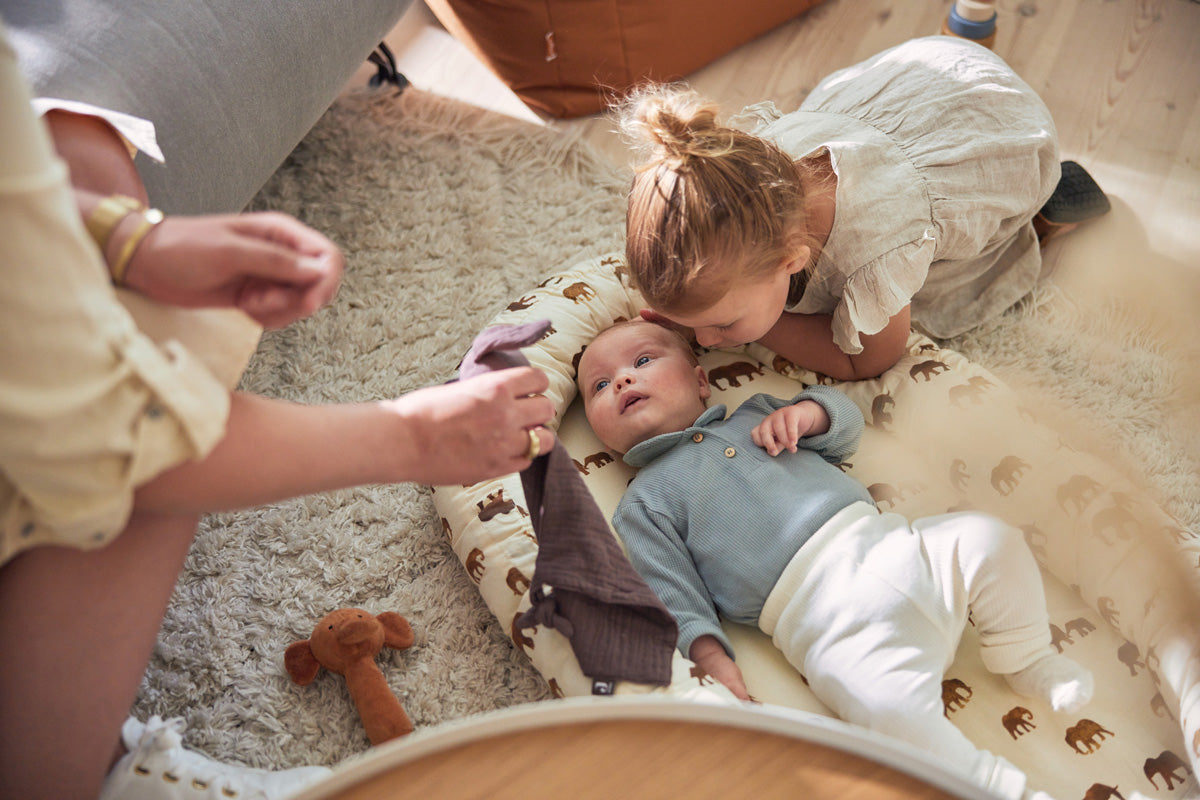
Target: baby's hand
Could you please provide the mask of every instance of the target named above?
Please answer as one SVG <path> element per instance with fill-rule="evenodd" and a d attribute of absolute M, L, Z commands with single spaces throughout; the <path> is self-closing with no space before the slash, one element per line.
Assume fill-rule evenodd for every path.
<path fill-rule="evenodd" d="M 697 638 L 690 650 L 689 657 L 708 675 L 724 685 L 737 697 L 742 700 L 752 701 L 754 699 L 748 693 L 741 670 L 714 637 L 708 635 Z"/>
<path fill-rule="evenodd" d="M 776 410 L 769 415 L 750 432 L 753 442 L 763 448 L 773 457 L 777 455 L 785 449 L 792 453 L 797 452 L 797 442 L 802 437 L 821 434 L 828 430 L 830 422 L 828 415 L 823 406 L 812 400 L 803 400 L 798 403 Z"/>

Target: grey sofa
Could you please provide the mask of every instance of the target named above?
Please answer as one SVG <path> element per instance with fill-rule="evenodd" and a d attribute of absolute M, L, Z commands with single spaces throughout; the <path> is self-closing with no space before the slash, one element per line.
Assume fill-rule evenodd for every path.
<path fill-rule="evenodd" d="M 21 66 L 36 95 L 86 102 L 152 120 L 166 161 L 161 165 L 140 154 L 135 161 L 153 204 L 172 214 L 240 211 L 337 96 L 353 74 L 397 22 L 411 0 L 0 0 L 0 9 Z"/>

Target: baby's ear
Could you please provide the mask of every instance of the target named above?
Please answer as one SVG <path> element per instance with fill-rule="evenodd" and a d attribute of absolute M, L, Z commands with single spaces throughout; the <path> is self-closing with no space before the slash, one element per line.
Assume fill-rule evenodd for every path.
<path fill-rule="evenodd" d="M 698 365 L 694 368 L 698 384 L 701 399 L 708 400 L 711 396 L 711 389 L 707 374 L 702 366 Z"/>

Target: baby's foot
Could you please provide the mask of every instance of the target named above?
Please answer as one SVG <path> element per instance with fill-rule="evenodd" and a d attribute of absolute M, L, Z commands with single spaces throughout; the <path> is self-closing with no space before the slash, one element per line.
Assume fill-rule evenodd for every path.
<path fill-rule="evenodd" d="M 1051 652 L 1019 672 L 1005 674 L 1004 677 L 1013 690 L 1021 694 L 1046 700 L 1055 711 L 1069 713 L 1079 710 L 1092 699 L 1094 688 L 1094 680 L 1091 672 L 1070 658 Z"/>

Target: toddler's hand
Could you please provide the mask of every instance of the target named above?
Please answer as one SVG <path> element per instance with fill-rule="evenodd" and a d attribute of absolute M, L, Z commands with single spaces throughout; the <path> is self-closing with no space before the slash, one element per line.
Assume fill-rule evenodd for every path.
<path fill-rule="evenodd" d="M 785 449 L 792 453 L 797 452 L 797 441 L 803 437 L 823 433 L 829 429 L 829 416 L 820 404 L 811 400 L 803 400 L 798 403 L 776 410 L 769 415 L 750 432 L 754 443 L 766 450 L 773 458 Z"/>

